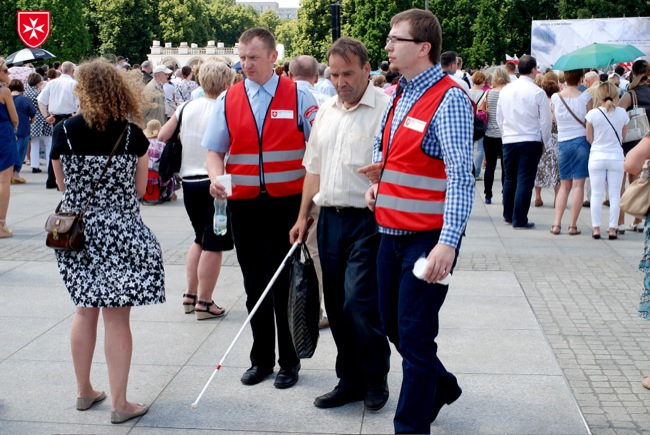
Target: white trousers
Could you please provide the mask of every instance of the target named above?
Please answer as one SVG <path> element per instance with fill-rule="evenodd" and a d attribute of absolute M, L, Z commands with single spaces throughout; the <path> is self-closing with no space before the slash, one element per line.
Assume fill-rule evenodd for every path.
<path fill-rule="evenodd" d="M 591 182 L 591 201 L 590 208 L 592 223 L 592 227 L 601 227 L 601 219 L 602 203 L 606 180 L 610 204 L 609 211 L 609 228 L 617 228 L 620 208 L 620 188 L 624 174 L 624 160 L 590 160 L 588 165 L 589 175 Z"/>
<path fill-rule="evenodd" d="M 42 136 L 38 137 L 31 137 L 31 148 L 30 159 L 32 168 L 39 168 L 40 164 L 40 152 L 41 144 L 44 148 L 45 156 L 45 163 L 46 169 L 48 164 L 52 140 L 52 136 Z"/>

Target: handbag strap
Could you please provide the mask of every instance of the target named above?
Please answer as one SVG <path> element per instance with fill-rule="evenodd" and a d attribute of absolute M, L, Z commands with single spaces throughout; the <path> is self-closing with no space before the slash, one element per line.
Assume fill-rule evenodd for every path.
<path fill-rule="evenodd" d="M 175 130 L 172 136 L 172 138 L 174 138 L 178 137 L 180 130 L 182 122 L 182 118 L 183 112 L 189 101 L 188 102 L 184 104 L 181 108 L 179 112 L 178 122 Z"/>
<path fill-rule="evenodd" d="M 113 148 L 110 154 L 99 178 L 95 183 L 93 187 L 92 191 L 82 211 L 79 216 L 82 218 L 86 211 L 97 189 L 107 170 L 109 165 L 119 146 L 125 133 L 130 129 L 128 121 L 127 124 L 122 131 Z M 57 206 L 56 212 L 58 212 L 61 205 L 59 202 L 59 206 Z"/>
<path fill-rule="evenodd" d="M 638 107 L 638 99 L 636 95 L 636 92 L 632 90 L 629 91 L 632 101 L 632 107 L 633 109 L 637 109 Z"/>
<path fill-rule="evenodd" d="M 586 123 L 580 120 L 574 113 L 568 105 L 562 96 L 561 93 L 558 93 L 558 95 L 560 99 L 566 108 L 567 110 L 572 116 L 582 127 L 586 127 Z"/>
<path fill-rule="evenodd" d="M 614 131 L 618 140 L 620 145 L 622 146 L 622 143 L 617 131 L 605 113 L 599 108 L 598 109 L 603 115 Z"/>

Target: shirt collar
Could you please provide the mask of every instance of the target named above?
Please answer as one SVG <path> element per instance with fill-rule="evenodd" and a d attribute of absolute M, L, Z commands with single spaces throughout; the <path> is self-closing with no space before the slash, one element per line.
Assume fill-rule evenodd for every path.
<path fill-rule="evenodd" d="M 264 88 L 267 93 L 273 97 L 274 97 L 279 81 L 279 77 L 274 71 L 269 80 L 261 86 L 247 78 L 245 82 L 246 88 L 250 90 L 253 94 L 259 91 L 260 88 Z"/>
<path fill-rule="evenodd" d="M 415 77 L 409 81 L 408 81 L 402 76 L 399 83 L 399 88 L 404 88 L 408 85 L 418 90 L 423 90 L 427 89 L 431 86 L 436 83 L 444 77 L 444 73 L 439 62 L 419 74 Z"/>
<path fill-rule="evenodd" d="M 331 104 L 345 111 L 349 111 L 356 110 L 359 106 L 363 105 L 367 106 L 371 108 L 375 108 L 376 104 L 376 93 L 374 85 L 369 81 L 368 81 L 366 89 L 364 93 L 358 103 L 354 106 L 350 108 L 346 108 L 343 104 L 339 97 L 334 98 Z"/>

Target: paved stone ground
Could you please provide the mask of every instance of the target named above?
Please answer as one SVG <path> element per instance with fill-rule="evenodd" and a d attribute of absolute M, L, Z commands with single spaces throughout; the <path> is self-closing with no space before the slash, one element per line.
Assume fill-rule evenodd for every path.
<path fill-rule="evenodd" d="M 643 278 L 636 267 L 643 251 L 643 234 L 627 233 L 617 241 L 591 240 L 588 208 L 582 211 L 579 226 L 584 234 L 574 237 L 566 236 L 566 214 L 562 236 L 551 236 L 552 207 L 531 208 L 530 217 L 538 226 L 532 231 L 515 231 L 501 223 L 500 199 L 496 195 L 492 206 L 484 206 L 479 181 L 474 209 L 461 252 L 457 273 L 441 322 L 441 354 L 457 368 L 466 392 L 454 406 L 445 409 L 432 428 L 435 433 L 582 433 L 563 391 L 565 380 L 593 434 L 650 434 L 650 392 L 640 385 L 642 373 L 650 374 L 650 323 L 638 318 L 636 312 Z M 197 415 L 179 411 L 179 396 L 184 410 L 204 384 L 216 351 L 235 331 L 244 316 L 241 282 L 234 253 L 225 255 L 223 285 L 233 287 L 220 295 L 232 310 L 224 321 L 205 325 L 180 316 L 176 304 L 183 287 L 182 271 L 190 235 L 179 203 L 141 209 L 143 216 L 161 238 L 169 280 L 169 303 L 154 312 L 142 310 L 135 318 L 138 345 L 134 361 L 133 392 L 156 402 L 149 417 L 130 427 L 105 426 L 105 406 L 100 413 L 77 413 L 58 404 L 59 400 L 69 401 L 71 379 L 69 351 L 66 345 L 71 310 L 55 274 L 52 251 L 43 246 L 42 224 L 61 196 L 38 185 L 44 177 L 27 175 L 29 185 L 13 187 L 8 221 L 18 236 L 0 242 L 0 324 L 0 402 L 0 433 L 182 433 L 205 430 L 293 433 L 318 432 L 374 433 L 390 431 L 399 382 L 399 358 L 393 354 L 391 400 L 382 414 L 368 415 L 353 406 L 330 413 L 315 413 L 310 401 L 331 386 L 333 360 L 331 338 L 325 331 L 319 349 L 321 361 L 305 361 L 299 389 L 292 390 L 291 403 L 301 403 L 297 412 L 320 423 L 313 431 L 291 423 L 292 414 L 285 411 L 286 399 L 270 389 L 241 389 L 237 375 L 245 366 L 250 337 L 242 337 L 241 347 L 234 352 L 230 366 L 238 373 L 224 373 Z M 541 340 L 533 341 L 527 329 L 515 325 L 527 311 L 535 314 L 530 318 L 542 328 Z M 505 291 L 512 300 L 523 291 L 523 297 L 503 312 L 498 309 L 508 298 L 489 299 Z M 39 295 L 31 309 L 19 316 L 25 302 L 17 294 Z M 256 425 L 247 426 L 240 421 L 251 412 L 260 418 Z M 177 353 L 160 354 L 171 345 L 190 356 L 187 360 Z M 186 342 L 168 343 L 164 336 L 178 333 Z M 21 407 L 22 399 L 44 415 L 36 415 Z M 471 362 L 460 352 L 479 347 Z M 220 400 L 229 400 L 233 409 L 227 412 L 219 407 Z M 531 362 L 514 369 L 507 366 L 510 360 Z M 551 192 L 543 191 L 544 202 L 552 204 Z M 46 390 L 42 382 L 53 383 L 59 390 Z M 39 403 L 44 390 L 54 397 Z M 539 365 L 551 352 L 552 364 Z M 555 362 L 561 376 L 552 377 Z M 553 419 L 571 424 L 552 426 Z M 99 349 L 97 366 L 104 365 Z M 45 366 L 50 373 L 39 373 Z M 484 358 L 496 356 L 496 362 Z"/>
<path fill-rule="evenodd" d="M 537 227 L 518 240 L 511 240 L 513 230 L 506 226 L 500 227 L 502 207 L 498 205 L 486 206 L 476 202 L 472 218 L 479 217 L 485 208 L 502 238 L 494 246 L 504 245 L 506 255 L 492 255 L 464 252 L 460 270 L 498 270 L 513 271 L 542 327 L 590 428 L 594 434 L 613 434 L 650 433 L 650 392 L 639 385 L 643 374 L 650 374 L 650 323 L 639 318 L 636 311 L 642 287 L 642 275 L 636 268 L 643 252 L 643 234 L 627 232 L 616 241 L 591 240 L 590 209 L 583 209 L 578 223 L 584 234 L 574 237 L 566 235 L 569 210 L 564 216 L 563 234 L 555 237 L 548 232 L 553 219 L 552 207 L 531 208 L 530 218 L 537 223 Z M 544 203 L 552 204 L 552 192 L 543 192 Z M 603 222 L 607 222 L 608 207 L 603 207 Z M 482 185 L 479 181 L 476 194 L 481 198 Z M 499 204 L 501 199 L 495 195 L 493 204 Z M 472 236 L 471 223 L 468 232 Z"/>

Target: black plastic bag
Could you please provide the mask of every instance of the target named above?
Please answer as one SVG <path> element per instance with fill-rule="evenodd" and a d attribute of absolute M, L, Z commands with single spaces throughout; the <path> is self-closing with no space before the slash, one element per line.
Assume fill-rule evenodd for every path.
<path fill-rule="evenodd" d="M 182 144 L 180 138 L 180 130 L 182 119 L 182 113 L 185 107 L 184 105 L 179 113 L 178 123 L 173 135 L 167 142 L 160 156 L 158 173 L 162 182 L 166 182 L 172 179 L 173 176 L 180 171 L 182 159 Z"/>
<path fill-rule="evenodd" d="M 319 336 L 319 325 L 320 308 L 318 279 L 313 261 L 304 243 L 300 249 L 296 249 L 293 255 L 288 260 L 290 279 L 290 284 L 288 302 L 288 318 L 290 331 L 297 354 L 299 358 L 311 358 L 315 352 Z M 305 260 L 301 262 L 301 252 Z"/>

